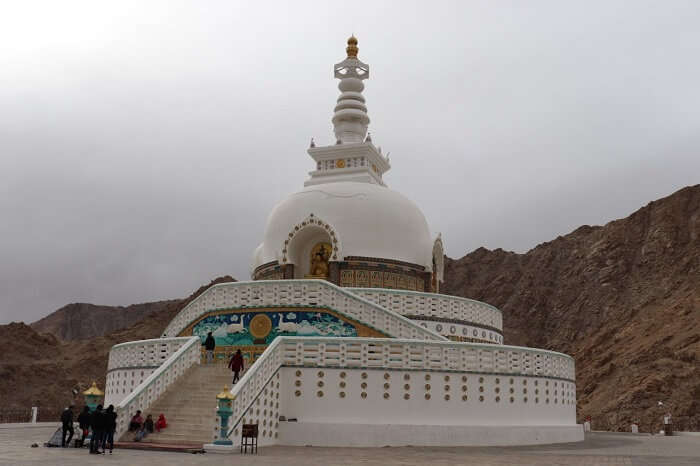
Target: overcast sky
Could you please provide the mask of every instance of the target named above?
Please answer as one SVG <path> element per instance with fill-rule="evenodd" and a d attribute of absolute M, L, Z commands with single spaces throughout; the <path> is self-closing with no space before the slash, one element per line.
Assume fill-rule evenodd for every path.
<path fill-rule="evenodd" d="M 413 199 L 425 213 L 433 233 L 442 232 L 448 256 L 458 258 L 480 246 L 524 252 L 584 224 L 601 224 L 625 216 L 650 201 L 700 181 L 700 1 L 652 1 L 321 2 L 23 1 L 0 3 L 0 324 L 15 320 L 31 322 L 72 301 L 117 305 L 184 296 L 220 274 L 248 280 L 251 253 L 261 240 L 268 212 L 286 195 L 300 189 L 314 165 L 306 150 L 313 135 L 318 145 L 333 143 L 331 116 L 338 93 L 331 66 L 344 58 L 345 39 L 353 32 L 359 39 L 359 58 L 372 66 L 365 90 L 374 143 L 390 153 L 392 169 L 384 178 L 389 186 Z"/>

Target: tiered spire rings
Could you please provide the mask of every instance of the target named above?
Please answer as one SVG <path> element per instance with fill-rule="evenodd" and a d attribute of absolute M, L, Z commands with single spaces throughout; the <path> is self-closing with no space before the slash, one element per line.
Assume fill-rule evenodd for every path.
<path fill-rule="evenodd" d="M 356 58 L 359 50 L 357 46 L 358 40 L 352 35 L 347 42 L 347 58 L 334 66 L 334 77 L 340 80 L 339 86 L 340 93 L 332 120 L 337 143 L 352 143 L 364 141 L 368 125 L 370 121 L 362 92 L 364 88 L 363 80 L 369 78 L 369 66 Z"/>

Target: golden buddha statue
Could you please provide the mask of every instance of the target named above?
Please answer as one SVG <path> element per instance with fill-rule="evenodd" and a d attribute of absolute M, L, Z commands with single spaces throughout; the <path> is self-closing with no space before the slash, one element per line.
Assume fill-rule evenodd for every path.
<path fill-rule="evenodd" d="M 327 279 L 329 275 L 329 266 L 328 264 L 332 248 L 329 243 L 318 243 L 312 248 L 310 256 L 310 273 L 305 276 L 305 278 L 314 278 Z"/>

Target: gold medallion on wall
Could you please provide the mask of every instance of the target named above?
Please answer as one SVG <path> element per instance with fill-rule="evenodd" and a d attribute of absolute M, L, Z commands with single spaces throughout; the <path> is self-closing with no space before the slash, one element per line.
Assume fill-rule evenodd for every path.
<path fill-rule="evenodd" d="M 249 325 L 249 329 L 250 333 L 254 338 L 254 343 L 258 344 L 265 342 L 265 338 L 268 336 L 272 329 L 272 321 L 267 315 L 263 314 L 258 314 L 252 318 Z"/>

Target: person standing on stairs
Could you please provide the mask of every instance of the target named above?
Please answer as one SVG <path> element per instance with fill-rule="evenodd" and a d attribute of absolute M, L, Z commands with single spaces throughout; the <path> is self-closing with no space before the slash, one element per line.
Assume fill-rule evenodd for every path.
<path fill-rule="evenodd" d="M 210 365 L 213 361 L 213 353 L 216 346 L 216 342 L 212 334 L 212 332 L 208 332 L 207 337 L 204 343 L 205 348 L 206 352 L 206 363 Z"/>
<path fill-rule="evenodd" d="M 239 379 L 239 375 L 240 371 L 242 371 L 244 366 L 244 362 L 241 351 L 239 348 L 231 358 L 229 362 L 228 367 L 234 372 L 232 384 L 235 384 Z"/>

